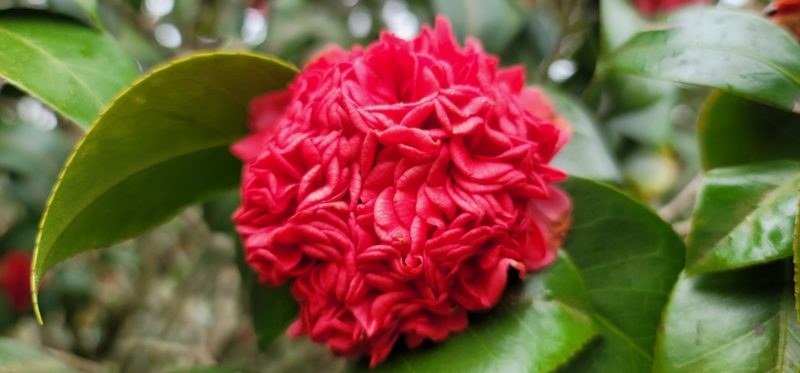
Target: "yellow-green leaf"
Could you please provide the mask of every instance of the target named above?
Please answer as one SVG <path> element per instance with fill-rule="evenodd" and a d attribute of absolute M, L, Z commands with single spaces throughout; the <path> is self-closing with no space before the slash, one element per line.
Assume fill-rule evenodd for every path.
<path fill-rule="evenodd" d="M 119 96 L 97 120 L 71 155 L 53 192 L 41 223 L 35 250 L 31 284 L 36 289 L 42 276 L 48 269 L 74 255 L 95 248 L 102 247 L 139 234 L 171 217 L 184 207 L 235 187 L 239 182 L 240 164 L 229 152 L 228 146 L 246 133 L 247 108 L 251 99 L 267 92 L 284 88 L 297 72 L 294 68 L 278 60 L 254 54 L 221 52 L 195 55 L 155 70 L 137 82 Z"/>

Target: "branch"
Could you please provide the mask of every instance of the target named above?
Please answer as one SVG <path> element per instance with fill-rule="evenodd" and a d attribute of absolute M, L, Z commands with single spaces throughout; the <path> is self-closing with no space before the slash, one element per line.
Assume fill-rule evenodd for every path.
<path fill-rule="evenodd" d="M 696 195 L 702 183 L 703 179 L 702 174 L 698 174 L 670 201 L 659 210 L 658 213 L 665 221 L 672 222 L 681 216 L 684 212 L 693 207 Z"/>

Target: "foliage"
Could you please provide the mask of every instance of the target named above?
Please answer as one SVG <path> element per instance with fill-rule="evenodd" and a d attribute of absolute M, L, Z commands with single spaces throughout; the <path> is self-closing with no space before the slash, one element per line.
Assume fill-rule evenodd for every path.
<path fill-rule="evenodd" d="M 627 0 L 499 1 L 492 7 L 481 1 L 318 2 L 293 0 L 233 5 L 223 1 L 176 1 L 171 12 L 146 18 L 147 2 L 54 0 L 48 10 L 13 7 L 0 11 L 0 102 L 0 255 L 15 248 L 36 249 L 32 273 L 34 292 L 44 282 L 41 310 L 45 321 L 64 317 L 77 324 L 101 272 L 76 270 L 67 259 L 97 257 L 109 267 L 161 269 L 157 263 L 181 252 L 180 239 L 167 246 L 171 254 L 139 246 L 153 228 L 195 229 L 199 241 L 220 232 L 219 239 L 236 240 L 229 218 L 238 201 L 235 194 L 241 166 L 227 148 L 245 134 L 249 100 L 266 92 L 284 89 L 298 71 L 287 60 L 300 66 L 330 41 L 346 46 L 372 41 L 383 26 L 400 34 L 440 13 L 449 15 L 459 36 L 475 36 L 505 64 L 523 63 L 530 83 L 540 85 L 572 128 L 572 140 L 553 162 L 572 176 L 562 185 L 574 201 L 573 222 L 556 263 L 511 285 L 496 309 L 472 315 L 469 331 L 412 351 L 398 347 L 377 371 L 682 372 L 692 371 L 797 372 L 800 367 L 800 284 L 793 283 L 800 272 L 798 198 L 800 183 L 800 45 L 790 33 L 751 9 L 687 8 L 661 18 L 644 17 Z M 207 254 L 165 277 L 182 278 L 187 289 L 214 264 L 236 269 L 236 288 L 248 310 L 243 329 L 265 354 L 286 355 L 280 336 L 298 312 L 288 288 L 264 288 L 243 262 L 240 245 L 229 243 L 239 256 Z M 0 370 L 69 371 L 59 355 L 0 338 Z M 70 348 L 67 352 L 90 359 L 109 359 L 120 327 L 111 321 L 95 349 Z M 216 368 L 214 359 L 194 361 L 201 367 L 183 371 L 239 371 L 253 366 L 229 361 Z M 241 20 L 269 13 L 261 34 L 241 32 Z M 0 328 L 24 324 L 25 315 L 11 314 L 0 296 Z M 351 371 L 366 371 L 365 362 L 328 358 L 321 363 Z M 149 287 L 116 291 L 135 302 Z M 171 26 L 178 32 L 178 44 L 164 38 Z M 192 215 L 202 202 L 205 222 Z M 127 360 L 122 369 L 134 370 L 143 366 Z M 93 254 L 87 251 L 114 245 L 118 248 Z M 52 267 L 57 278 L 50 283 L 45 276 Z M 130 311 L 122 307 L 106 312 L 123 315 Z M 136 249 L 132 257 L 123 254 L 125 245 Z"/>

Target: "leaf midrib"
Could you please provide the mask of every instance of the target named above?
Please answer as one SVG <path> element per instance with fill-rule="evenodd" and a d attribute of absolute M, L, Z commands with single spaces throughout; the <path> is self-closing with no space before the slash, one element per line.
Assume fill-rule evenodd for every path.
<path fill-rule="evenodd" d="M 598 321 L 612 333 L 622 340 L 626 344 L 634 351 L 638 354 L 647 359 L 647 361 L 652 361 L 653 357 L 632 340 L 633 339 L 626 334 L 615 325 L 599 313 L 596 312 L 593 317 Z"/>
<path fill-rule="evenodd" d="M 169 157 L 156 160 L 134 170 L 128 173 L 123 177 L 112 183 L 107 185 L 102 192 L 97 193 L 89 202 L 85 204 L 78 209 L 72 210 L 76 212 L 71 214 L 68 222 L 62 226 L 58 233 L 54 236 L 44 256 L 41 261 L 41 265 L 34 269 L 35 279 L 37 284 L 40 277 L 39 269 L 43 272 L 49 268 L 49 259 L 54 250 L 53 249 L 63 234 L 68 229 L 78 216 L 82 214 L 93 205 L 96 200 L 108 193 L 134 176 L 160 165 L 167 163 L 176 159 L 198 153 L 228 146 L 231 142 L 227 140 L 205 144 L 201 147 L 193 148 L 188 151 L 170 154 Z M 46 213 L 42 220 L 43 226 L 48 220 L 49 213 Z M 53 194 L 58 192 L 54 189 Z M 49 211 L 49 205 L 46 211 Z M 40 247 L 36 249 L 44 249 Z M 40 242 L 41 236 L 38 240 Z"/>
<path fill-rule="evenodd" d="M 87 92 L 89 97 L 93 98 L 96 105 L 95 109 L 96 111 L 103 107 L 105 103 L 89 86 L 64 63 L 55 56 L 37 44 L 29 40 L 9 29 L 0 23 L 0 30 L 6 34 L 17 40 L 22 44 L 27 46 L 39 54 L 42 55 L 54 65 L 58 67 L 70 76 Z M 15 82 L 15 84 L 19 84 L 19 82 Z"/>

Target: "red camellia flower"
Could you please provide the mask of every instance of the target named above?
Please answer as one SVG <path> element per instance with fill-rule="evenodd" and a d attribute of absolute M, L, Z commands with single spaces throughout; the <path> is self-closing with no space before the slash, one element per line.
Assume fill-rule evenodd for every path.
<path fill-rule="evenodd" d="M 28 312 L 31 308 L 30 293 L 30 283 L 31 257 L 27 252 L 21 251 L 14 251 L 7 254 L 0 262 L 0 288 L 5 294 L 12 308 L 18 312 Z"/>
<path fill-rule="evenodd" d="M 670 12 L 685 6 L 696 4 L 706 4 L 712 2 L 709 0 L 635 0 L 635 4 L 641 13 L 647 16 L 651 16 L 660 13 Z"/>
<path fill-rule="evenodd" d="M 290 280 L 292 293 L 300 305 L 300 317 L 289 329 L 290 335 L 309 335 L 312 340 L 325 343 L 337 354 L 351 357 L 370 353 L 372 367 L 384 359 L 400 336 L 412 348 L 426 340 L 439 341 L 468 326 L 467 312 L 487 309 L 495 305 L 506 285 L 509 269 L 514 269 L 521 275 L 552 263 L 570 219 L 570 200 L 551 184 L 565 178 L 564 173 L 547 165 L 569 137 L 568 127 L 550 122 L 557 119 L 541 92 L 525 89 L 523 68 L 498 69 L 498 59 L 484 52 L 479 42 L 468 38 L 465 49 L 456 44 L 448 21 L 438 17 L 434 30 L 425 27 L 417 38 L 407 42 L 385 32 L 377 43 L 347 51 L 332 47 L 320 55 L 298 75 L 287 91 L 269 94 L 254 101 L 251 107 L 251 136 L 232 147 L 235 154 L 244 161 L 242 204 L 233 217 L 245 246 L 247 260 L 267 285 L 278 285 Z"/>
<path fill-rule="evenodd" d="M 766 15 L 776 23 L 782 26 L 791 32 L 796 39 L 800 40 L 800 0 L 776 0 L 767 7 L 764 11 Z"/>

